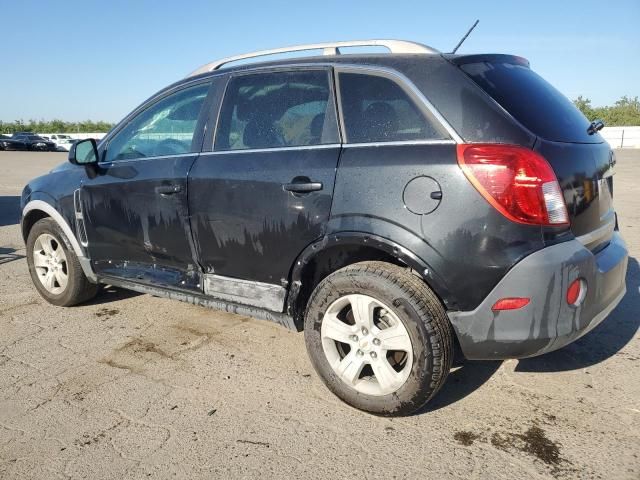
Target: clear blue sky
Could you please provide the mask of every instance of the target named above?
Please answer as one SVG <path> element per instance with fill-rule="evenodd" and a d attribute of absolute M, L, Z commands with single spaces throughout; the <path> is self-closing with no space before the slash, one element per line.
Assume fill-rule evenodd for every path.
<path fill-rule="evenodd" d="M 117 121 L 148 96 L 202 64 L 217 58 L 253 50 L 320 41 L 374 38 L 398 38 L 419 41 L 448 52 L 477 17 L 481 23 L 461 49 L 461 53 L 490 52 L 519 54 L 529 59 L 533 68 L 572 99 L 581 94 L 590 98 L 595 105 L 611 104 L 622 95 L 640 96 L 640 0 L 600 1 L 585 0 L 577 1 L 550 0 L 526 1 L 411 1 L 395 0 L 288 2 L 274 0 L 221 2 L 192 0 L 72 0 L 66 1 L 0 0 L 0 120 L 30 119 L 97 120 Z"/>

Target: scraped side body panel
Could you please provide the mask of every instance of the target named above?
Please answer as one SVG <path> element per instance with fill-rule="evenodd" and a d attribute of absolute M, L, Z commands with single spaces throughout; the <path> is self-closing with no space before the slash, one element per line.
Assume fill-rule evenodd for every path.
<path fill-rule="evenodd" d="M 282 286 L 214 275 L 204 275 L 204 294 L 222 300 L 266 309 L 275 312 L 282 312 L 284 309 L 284 304 L 287 291 Z"/>

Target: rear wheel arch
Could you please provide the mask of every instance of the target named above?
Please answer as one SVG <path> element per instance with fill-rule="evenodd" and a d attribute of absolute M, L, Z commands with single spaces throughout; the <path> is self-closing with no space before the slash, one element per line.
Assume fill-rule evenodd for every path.
<path fill-rule="evenodd" d="M 365 261 L 380 261 L 406 268 L 411 270 L 435 292 L 443 306 L 447 306 L 445 300 L 449 294 L 448 289 L 431 268 L 420 258 L 407 249 L 396 243 L 385 238 L 369 234 L 357 232 L 345 232 L 328 235 L 307 247 L 297 259 L 292 269 L 290 277 L 290 286 L 286 304 L 287 313 L 293 317 L 296 327 L 301 330 L 304 323 L 304 316 L 307 303 L 315 287 L 325 278 L 337 270 L 353 264 Z"/>

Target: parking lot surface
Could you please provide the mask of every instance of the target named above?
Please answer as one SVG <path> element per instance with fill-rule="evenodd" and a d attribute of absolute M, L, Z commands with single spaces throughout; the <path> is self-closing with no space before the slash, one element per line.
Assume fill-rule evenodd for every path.
<path fill-rule="evenodd" d="M 32 287 L 18 224 L 20 192 L 25 182 L 65 160 L 65 154 L 0 152 L 0 478 L 441 478 L 543 479 L 564 478 L 640 479 L 640 194 L 640 150 L 619 150 L 614 196 L 621 230 L 630 250 L 626 297 L 607 320 L 591 333 L 564 349 L 538 358 L 500 362 L 457 362 L 444 388 L 423 413 L 407 418 L 379 418 L 353 409 L 342 403 L 325 388 L 307 360 L 303 336 L 266 322 L 108 287 L 90 304 L 66 309 L 48 305 Z"/>

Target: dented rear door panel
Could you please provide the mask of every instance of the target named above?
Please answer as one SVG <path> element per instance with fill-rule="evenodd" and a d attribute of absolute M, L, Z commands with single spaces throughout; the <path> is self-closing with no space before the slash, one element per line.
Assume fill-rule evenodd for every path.
<path fill-rule="evenodd" d="M 330 213 L 335 176 L 340 150 L 340 145 L 300 149 L 265 151 L 245 151 L 203 154 L 198 160 L 189 177 L 191 219 L 198 256 L 206 273 L 281 285 L 288 277 L 291 267 L 302 250 L 325 233 Z M 301 194 L 285 191 L 282 186 L 301 176 L 322 184 L 322 190 Z"/>

